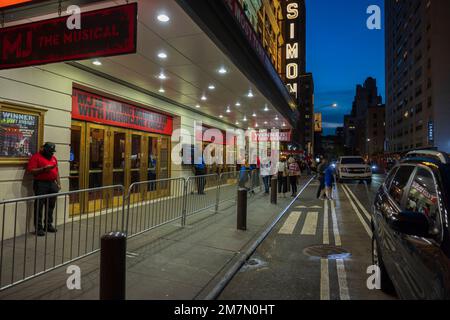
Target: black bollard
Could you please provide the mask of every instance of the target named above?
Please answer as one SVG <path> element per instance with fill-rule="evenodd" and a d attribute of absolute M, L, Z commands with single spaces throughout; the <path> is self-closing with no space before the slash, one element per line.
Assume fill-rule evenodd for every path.
<path fill-rule="evenodd" d="M 125 300 L 126 278 L 126 234 L 119 232 L 112 232 L 102 236 L 101 241 L 100 281 L 100 300 Z"/>
<path fill-rule="evenodd" d="M 237 229 L 240 230 L 247 230 L 247 189 L 243 188 L 238 189 L 237 206 Z"/>
<path fill-rule="evenodd" d="M 277 204 L 277 180 L 276 178 L 272 178 L 271 181 L 271 204 Z"/>

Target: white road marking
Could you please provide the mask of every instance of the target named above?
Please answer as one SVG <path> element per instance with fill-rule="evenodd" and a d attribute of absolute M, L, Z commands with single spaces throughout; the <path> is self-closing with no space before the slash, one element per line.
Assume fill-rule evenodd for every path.
<path fill-rule="evenodd" d="M 339 230 L 336 213 L 334 201 L 330 201 L 331 203 L 331 209 L 333 226 L 333 230 L 335 242 L 336 247 L 337 246 L 342 246 L 341 238 L 340 235 Z"/>
<path fill-rule="evenodd" d="M 369 221 L 371 221 L 371 219 L 370 215 L 365 208 L 361 203 L 359 200 L 351 190 L 349 187 L 344 185 L 344 186 L 353 197 L 356 202 L 361 209 L 364 214 L 368 220 Z"/>
<path fill-rule="evenodd" d="M 323 300 L 330 300 L 330 292 L 329 275 L 328 260 L 326 259 L 321 259 L 321 269 L 320 290 L 320 299 Z"/>
<path fill-rule="evenodd" d="M 372 238 L 372 233 L 369 227 L 359 211 L 357 207 L 348 193 L 345 187 L 343 187 L 344 192 L 349 200 L 354 210 L 363 226 L 370 238 Z"/>
<path fill-rule="evenodd" d="M 342 300 L 350 300 L 349 291 L 347 282 L 347 278 L 345 269 L 344 260 L 342 259 L 338 259 L 336 260 L 338 279 L 340 298 Z"/>
<path fill-rule="evenodd" d="M 293 234 L 293 232 L 296 226 L 301 215 L 301 212 L 293 211 L 286 220 L 281 229 L 280 229 L 278 233 L 288 235 Z"/>
<path fill-rule="evenodd" d="M 308 212 L 306 217 L 305 221 L 301 234 L 304 235 L 315 235 L 317 230 L 317 227 L 319 212 Z"/>
<path fill-rule="evenodd" d="M 328 213 L 328 202 L 325 202 L 324 209 L 324 216 L 323 235 L 323 244 L 329 245 L 330 244 L 329 240 L 329 236 Z"/>

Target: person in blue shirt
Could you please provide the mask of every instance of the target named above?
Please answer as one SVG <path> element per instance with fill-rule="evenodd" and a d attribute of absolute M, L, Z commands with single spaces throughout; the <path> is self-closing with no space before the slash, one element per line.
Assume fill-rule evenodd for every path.
<path fill-rule="evenodd" d="M 248 164 L 246 163 L 242 165 L 241 164 L 239 175 L 239 187 L 242 188 L 246 188 L 246 184 L 248 180 L 249 170 Z"/>
<path fill-rule="evenodd" d="M 197 176 L 196 181 L 197 179 L 197 186 L 198 194 L 201 195 L 205 195 L 204 190 L 206 182 L 206 180 L 204 176 L 206 175 L 206 166 L 203 157 L 200 157 L 194 166 L 195 172 L 195 176 Z"/>
<path fill-rule="evenodd" d="M 324 172 L 324 181 L 326 197 L 329 200 L 333 200 L 332 197 L 333 176 L 334 171 L 332 166 L 330 165 L 329 165 Z"/>

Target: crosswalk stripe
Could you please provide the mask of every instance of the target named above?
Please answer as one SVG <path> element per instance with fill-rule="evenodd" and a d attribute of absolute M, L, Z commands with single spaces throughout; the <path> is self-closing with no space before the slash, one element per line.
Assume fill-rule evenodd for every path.
<path fill-rule="evenodd" d="M 279 231 L 279 234 L 292 234 L 296 226 L 301 215 L 301 212 L 293 211 L 286 220 L 282 227 Z"/>
<path fill-rule="evenodd" d="M 316 233 L 318 220 L 319 212 L 308 212 L 306 217 L 305 221 L 301 234 L 304 235 L 315 235 Z"/>
<path fill-rule="evenodd" d="M 340 235 L 339 230 L 337 219 L 335 206 L 334 201 L 330 201 L 331 203 L 331 210 L 333 226 L 333 230 L 335 242 L 336 247 L 337 246 L 341 246 L 342 244 Z"/>
<path fill-rule="evenodd" d="M 329 277 L 329 273 L 328 260 L 326 259 L 321 259 L 321 268 L 320 289 L 320 299 L 323 300 L 330 300 L 330 290 Z"/>
<path fill-rule="evenodd" d="M 324 217 L 323 236 L 323 244 L 327 245 L 330 243 L 329 240 L 329 227 L 328 222 L 329 224 L 328 215 L 328 202 L 325 202 L 324 209 Z"/>
<path fill-rule="evenodd" d="M 350 300 L 349 291 L 347 283 L 347 278 L 343 259 L 338 259 L 336 260 L 337 268 L 338 280 L 340 295 L 340 299 L 343 300 Z"/>

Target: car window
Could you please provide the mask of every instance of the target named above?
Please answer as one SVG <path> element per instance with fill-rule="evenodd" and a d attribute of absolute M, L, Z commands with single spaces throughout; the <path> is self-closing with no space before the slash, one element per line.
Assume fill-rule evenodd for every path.
<path fill-rule="evenodd" d="M 342 164 L 365 164 L 364 159 L 359 157 L 355 157 L 353 158 L 342 158 L 341 163 Z"/>
<path fill-rule="evenodd" d="M 385 186 L 389 191 L 390 185 L 394 177 L 397 170 L 397 168 L 393 168 L 395 169 L 392 169 L 388 175 L 388 176 L 385 181 Z"/>
<path fill-rule="evenodd" d="M 413 166 L 401 166 L 397 171 L 389 189 L 389 193 L 390 195 L 396 203 L 400 206 L 403 195 L 406 187 L 414 168 Z"/>
<path fill-rule="evenodd" d="M 408 199 L 406 205 L 406 210 L 410 212 L 416 212 L 424 215 L 428 220 L 430 227 L 429 231 L 431 235 L 439 235 L 441 230 L 440 225 L 440 218 L 438 202 L 438 196 L 436 186 L 431 172 L 423 168 L 419 168 L 413 181 L 408 195 Z"/>

